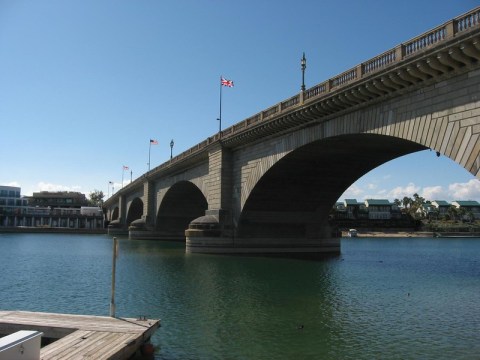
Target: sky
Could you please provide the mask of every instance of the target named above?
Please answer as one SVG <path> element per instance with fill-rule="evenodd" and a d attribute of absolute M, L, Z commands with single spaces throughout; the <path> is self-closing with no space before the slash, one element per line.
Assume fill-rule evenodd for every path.
<path fill-rule="evenodd" d="M 224 88 L 222 96 L 222 128 L 226 128 L 298 93 L 301 85 L 300 59 L 304 51 L 307 59 L 305 82 L 307 88 L 322 82 L 476 7 L 478 3 L 472 0 L 406 0 L 402 1 L 368 0 L 319 1 L 249 0 L 0 0 L 0 185 L 20 186 L 23 196 L 39 191 L 77 191 L 87 194 L 99 189 L 107 196 L 127 182 L 140 176 L 148 170 L 149 152 L 151 169 L 170 159 L 170 141 L 174 140 L 173 155 L 183 152 L 218 132 L 220 75 L 235 82 L 234 88 Z M 430 150 L 393 160 L 373 170 L 351 185 L 340 198 L 386 198 L 392 200 L 417 193 L 431 200 L 480 200 L 480 181 L 460 166 L 444 156 L 438 157 Z M 158 145 L 150 145 L 150 139 L 158 140 Z"/>

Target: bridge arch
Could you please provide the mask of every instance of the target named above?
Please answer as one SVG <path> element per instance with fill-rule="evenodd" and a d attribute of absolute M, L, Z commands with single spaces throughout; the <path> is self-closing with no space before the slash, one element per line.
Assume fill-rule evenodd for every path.
<path fill-rule="evenodd" d="M 133 221 L 141 218 L 143 214 L 143 209 L 144 207 L 143 202 L 140 198 L 136 197 L 130 203 L 128 207 L 126 221 L 127 226 L 131 224 Z"/>
<path fill-rule="evenodd" d="M 164 234 L 173 240 L 185 240 L 185 231 L 188 227 L 189 223 L 194 219 L 204 215 L 208 207 L 207 200 L 201 190 L 193 183 L 189 181 L 179 181 L 170 187 L 163 197 L 159 206 L 156 219 L 156 233 L 160 236 Z"/>
<path fill-rule="evenodd" d="M 112 212 L 111 210 L 111 218 L 109 220 L 111 221 L 120 219 L 119 218 L 119 208 L 117 205 L 113 210 Z"/>
<path fill-rule="evenodd" d="M 423 145 L 410 141 L 391 136 L 374 134 L 348 134 L 314 141 L 289 152 L 266 170 L 252 188 L 242 208 L 238 224 L 238 236 L 242 237 L 247 236 L 262 237 L 268 232 L 268 237 L 282 237 L 318 235 L 318 225 L 326 222 L 331 208 L 340 195 L 359 178 L 371 170 L 384 163 L 401 156 L 426 149 Z"/>
<path fill-rule="evenodd" d="M 282 159 L 297 150 L 306 151 L 323 151 L 326 156 L 340 156 L 342 149 L 354 156 L 362 157 L 364 150 L 360 145 L 365 145 L 366 152 L 371 145 L 367 142 L 379 143 L 378 159 L 371 159 L 372 167 L 368 164 L 364 174 L 374 167 L 394 158 L 415 151 L 431 149 L 455 161 L 476 177 L 480 179 L 480 145 L 477 125 L 480 121 L 480 113 L 473 110 L 477 108 L 478 79 L 480 72 L 472 74 L 463 74 L 452 80 L 446 80 L 439 84 L 429 86 L 417 92 L 409 93 L 363 108 L 341 113 L 321 121 L 314 125 L 256 144 L 252 148 L 239 150 L 237 170 L 242 176 L 235 185 L 235 189 L 242 195 L 233 208 L 234 218 L 238 219 L 258 182 L 275 166 L 282 164 Z M 407 150 L 387 159 L 382 157 L 399 146 L 401 150 L 409 142 L 413 151 Z M 316 116 L 312 113 L 312 120 Z"/>

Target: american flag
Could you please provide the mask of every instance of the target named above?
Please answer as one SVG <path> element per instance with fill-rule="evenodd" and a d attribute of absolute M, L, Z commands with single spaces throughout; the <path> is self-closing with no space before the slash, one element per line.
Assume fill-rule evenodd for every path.
<path fill-rule="evenodd" d="M 229 87 L 233 87 L 234 85 L 233 80 L 228 80 L 222 77 L 221 78 L 221 85 Z"/>
<path fill-rule="evenodd" d="M 124 165 L 123 166 L 123 170 L 129 170 L 129 167 Z"/>
<path fill-rule="evenodd" d="M 158 145 L 158 141 L 154 139 L 150 139 L 150 144 L 154 145 Z"/>

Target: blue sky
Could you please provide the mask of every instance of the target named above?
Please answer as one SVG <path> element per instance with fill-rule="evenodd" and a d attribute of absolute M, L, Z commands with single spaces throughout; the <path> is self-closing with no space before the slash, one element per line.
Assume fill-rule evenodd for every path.
<path fill-rule="evenodd" d="M 222 119 L 225 128 L 298 93 L 301 85 L 300 59 L 303 51 L 307 56 L 306 86 L 311 87 L 461 14 L 477 6 L 477 1 L 418 0 L 414 1 L 357 0 L 331 1 L 305 0 L 300 3 L 291 1 L 167 0 L 42 0 L 0 0 L 0 185 L 20 186 L 24 195 L 43 190 L 55 191 L 60 190 L 78 191 L 88 194 L 95 189 L 110 193 L 108 182 L 113 181 L 116 191 L 121 186 L 122 176 L 129 182 L 130 171 L 123 173 L 123 165 L 129 166 L 134 180 L 148 169 L 149 139 L 157 139 L 159 144 L 151 147 L 151 168 L 168 160 L 170 156 L 170 140 L 174 140 L 174 156 L 218 132 L 219 78 L 221 74 L 235 82 L 235 87 L 223 90 Z M 341 198 L 390 198 L 412 196 L 415 191 L 431 199 L 480 199 L 480 181 L 449 159 L 426 151 L 399 159 L 379 167 L 354 183 Z"/>

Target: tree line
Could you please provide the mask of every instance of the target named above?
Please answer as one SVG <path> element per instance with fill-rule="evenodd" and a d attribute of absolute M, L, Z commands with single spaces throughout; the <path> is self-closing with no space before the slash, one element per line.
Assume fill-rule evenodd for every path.
<path fill-rule="evenodd" d="M 475 219 L 474 215 L 471 209 L 467 209 L 463 207 L 458 208 L 453 205 L 450 205 L 446 213 L 447 214 L 442 214 L 426 212 L 424 210 L 426 205 L 431 205 L 431 201 L 424 198 L 415 193 L 412 197 L 405 196 L 401 199 L 394 199 L 394 204 L 402 208 L 403 212 L 409 215 L 414 218 L 420 218 L 450 220 L 461 220 L 474 221 Z"/>

